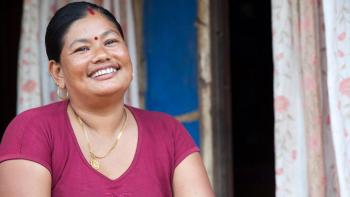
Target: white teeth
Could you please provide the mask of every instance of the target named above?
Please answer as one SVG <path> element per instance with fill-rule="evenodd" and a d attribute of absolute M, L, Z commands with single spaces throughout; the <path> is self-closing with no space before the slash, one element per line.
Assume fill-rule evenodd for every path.
<path fill-rule="evenodd" d="M 93 78 L 96 77 L 106 74 L 111 74 L 109 73 L 117 72 L 117 69 L 115 68 L 105 68 L 107 69 L 99 70 L 92 75 Z"/>

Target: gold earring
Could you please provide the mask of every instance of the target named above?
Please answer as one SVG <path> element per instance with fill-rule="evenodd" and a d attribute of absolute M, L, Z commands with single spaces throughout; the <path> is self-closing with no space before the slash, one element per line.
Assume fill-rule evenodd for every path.
<path fill-rule="evenodd" d="M 60 87 L 57 87 L 57 92 L 56 93 L 58 98 L 62 100 L 68 99 L 69 95 L 68 96 L 68 92 L 69 91 L 65 90 L 65 95 L 62 95 L 62 91 Z"/>

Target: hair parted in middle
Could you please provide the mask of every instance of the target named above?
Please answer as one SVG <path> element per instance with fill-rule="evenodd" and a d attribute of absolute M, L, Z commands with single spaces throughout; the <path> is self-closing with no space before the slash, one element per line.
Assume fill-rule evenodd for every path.
<path fill-rule="evenodd" d="M 63 47 L 64 41 L 64 37 L 68 30 L 71 25 L 76 21 L 80 19 L 85 17 L 88 13 L 92 14 L 96 11 L 104 16 L 115 25 L 121 36 L 124 40 L 123 30 L 113 14 L 106 9 L 98 5 L 92 3 L 86 2 L 74 2 L 66 5 L 59 9 L 52 18 L 49 23 L 46 30 L 45 40 L 46 52 L 49 60 L 53 60 L 60 63 L 60 55 Z"/>

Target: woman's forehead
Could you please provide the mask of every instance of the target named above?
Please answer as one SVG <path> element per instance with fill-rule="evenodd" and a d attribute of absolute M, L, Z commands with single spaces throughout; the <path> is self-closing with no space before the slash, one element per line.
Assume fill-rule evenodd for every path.
<path fill-rule="evenodd" d="M 66 38 L 75 37 L 92 37 L 104 35 L 106 31 L 110 32 L 111 33 L 113 32 L 117 34 L 121 34 L 120 33 L 116 27 L 113 22 L 112 22 L 102 15 L 100 14 L 96 14 L 92 15 L 88 14 L 88 15 L 72 23 L 65 36 Z"/>

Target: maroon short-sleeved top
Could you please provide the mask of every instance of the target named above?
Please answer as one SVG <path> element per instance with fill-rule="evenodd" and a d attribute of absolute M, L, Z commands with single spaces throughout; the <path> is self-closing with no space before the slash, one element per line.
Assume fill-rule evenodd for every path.
<path fill-rule="evenodd" d="M 136 151 L 134 158 L 130 166 L 121 176 L 114 180 L 111 180 L 95 170 L 90 166 L 84 157 L 79 146 L 68 117 L 67 111 L 68 101 L 62 101 L 41 107 L 29 110 L 20 114 L 11 122 L 6 130 L 0 145 L 0 162 L 15 159 L 24 159 L 36 162 L 48 169 L 51 174 L 52 180 L 52 197 L 59 197 L 86 196 L 97 197 L 108 196 L 121 197 L 142 196 L 159 197 L 172 196 L 172 179 L 175 168 L 185 157 L 194 152 L 200 151 L 193 140 L 181 123 L 170 116 L 163 113 L 143 110 L 127 106 L 136 120 L 138 127 L 138 139 Z"/>

